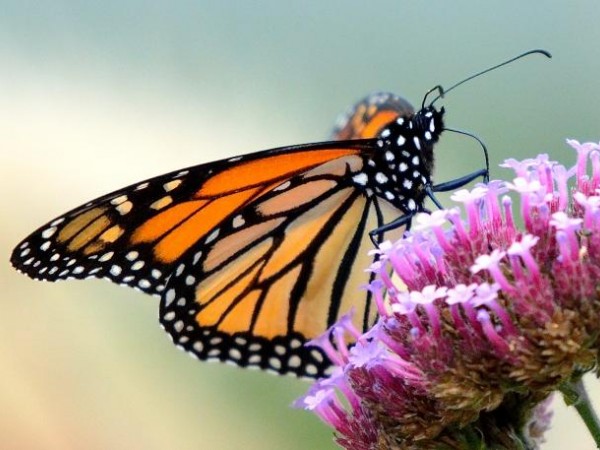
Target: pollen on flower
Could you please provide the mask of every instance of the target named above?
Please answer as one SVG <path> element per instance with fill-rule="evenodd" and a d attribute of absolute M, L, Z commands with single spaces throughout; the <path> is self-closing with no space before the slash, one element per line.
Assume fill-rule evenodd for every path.
<path fill-rule="evenodd" d="M 418 217 L 409 236 L 397 242 L 386 242 L 373 254 L 378 259 L 369 269 L 376 277 L 367 288 L 372 294 L 381 316 L 373 328 L 361 336 L 347 316 L 316 342 L 338 367 L 327 383 L 322 380 L 310 391 L 302 406 L 315 412 L 336 431 L 338 444 L 350 449 L 398 449 L 465 448 L 465 439 L 476 439 L 474 447 L 501 448 L 505 446 L 535 448 L 549 424 L 548 398 L 563 383 L 585 371 L 598 370 L 600 350 L 600 292 L 596 283 L 600 278 L 600 145 L 569 140 L 568 144 L 576 150 L 576 163 L 570 170 L 542 155 L 522 161 L 509 159 L 502 165 L 516 172 L 513 181 L 495 181 L 453 194 L 452 199 L 463 206 Z M 398 288 L 396 279 L 407 285 L 405 290 Z M 509 189 L 517 199 L 505 195 Z"/>

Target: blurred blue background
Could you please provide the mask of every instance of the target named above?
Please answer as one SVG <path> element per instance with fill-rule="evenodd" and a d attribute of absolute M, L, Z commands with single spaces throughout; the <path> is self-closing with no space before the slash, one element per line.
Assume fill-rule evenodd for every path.
<path fill-rule="evenodd" d="M 0 1 L 0 182 L 4 194 L 0 240 L 2 300 L 0 304 L 0 447 L 10 449 L 332 449 L 331 432 L 308 413 L 289 409 L 289 404 L 307 388 L 306 382 L 213 364 L 201 364 L 174 348 L 157 323 L 158 300 L 100 281 L 48 284 L 33 282 L 11 270 L 7 262 L 12 246 L 35 228 L 68 209 L 111 190 L 154 175 L 209 160 L 276 146 L 322 140 L 328 133 L 338 113 L 372 90 L 388 90 L 404 95 L 418 106 L 426 90 L 438 83 L 448 85 L 479 70 L 531 48 L 544 47 L 554 54 L 553 61 L 534 56 L 460 87 L 445 99 L 447 125 L 473 131 L 489 145 L 495 177 L 502 175 L 496 164 L 509 157 L 524 157 L 547 151 L 554 158 L 572 165 L 573 156 L 564 143 L 565 138 L 600 140 L 600 34 L 598 1 L 494 2 L 462 1 L 322 1 L 284 2 L 272 0 L 218 2 L 196 1 Z M 481 151 L 472 139 L 446 134 L 438 146 L 437 180 L 444 181 L 480 167 Z M 559 399 L 557 417 L 546 449 L 593 448 L 574 412 L 563 409 Z"/>

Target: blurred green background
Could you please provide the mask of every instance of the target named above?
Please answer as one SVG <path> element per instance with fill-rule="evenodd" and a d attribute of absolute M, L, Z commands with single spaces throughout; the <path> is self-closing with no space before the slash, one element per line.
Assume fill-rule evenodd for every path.
<path fill-rule="evenodd" d="M 460 87 L 445 99 L 447 125 L 473 131 L 488 144 L 494 167 L 507 157 L 526 157 L 542 152 L 571 165 L 573 158 L 563 141 L 568 137 L 584 140 L 600 140 L 600 34 L 598 1 L 494 2 L 466 1 L 322 1 L 285 2 L 273 0 L 227 2 L 189 1 L 0 1 L 0 180 L 3 197 L 0 241 L 2 297 L 0 303 L 0 449 L 332 449 L 331 432 L 311 415 L 288 407 L 307 387 L 305 382 L 214 364 L 201 364 L 174 348 L 157 323 L 158 300 L 100 281 L 47 284 L 32 281 L 10 269 L 7 261 L 13 245 L 35 228 L 68 209 L 111 190 L 154 175 L 209 160 L 270 147 L 321 140 L 327 135 L 337 114 L 371 90 L 399 92 L 418 105 L 425 91 L 437 83 L 448 85 L 483 68 L 531 48 L 542 47 L 554 52 L 553 61 L 535 56 Z M 439 182 L 480 167 L 481 152 L 473 140 L 446 134 L 437 148 Z M 557 401 L 558 412 L 545 449 L 594 448 L 574 413 Z"/>

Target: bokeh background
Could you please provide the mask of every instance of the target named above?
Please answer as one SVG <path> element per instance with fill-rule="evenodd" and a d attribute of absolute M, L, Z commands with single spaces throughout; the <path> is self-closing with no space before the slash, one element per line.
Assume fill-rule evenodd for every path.
<path fill-rule="evenodd" d="M 111 190 L 154 175 L 209 160 L 270 147 L 321 140 L 326 136 L 337 114 L 363 95 L 378 89 L 400 93 L 418 105 L 425 91 L 438 83 L 448 85 L 483 68 L 531 48 L 542 47 L 554 52 L 553 61 L 535 56 L 460 87 L 445 99 L 447 125 L 473 131 L 488 144 L 496 177 L 503 173 L 496 165 L 507 157 L 524 157 L 544 152 L 569 165 L 574 160 L 563 139 L 600 140 L 600 34 L 598 1 L 494 2 L 464 1 L 302 1 L 259 0 L 242 2 L 109 0 L 103 2 L 0 0 L 0 179 L 2 194 L 0 246 L 0 449 L 334 449 L 330 431 L 311 415 L 288 407 L 308 386 L 304 382 L 216 364 L 202 364 L 175 349 L 157 323 L 158 300 L 100 281 L 49 284 L 34 282 L 10 269 L 8 259 L 13 245 L 35 228 L 68 209 Z M 481 152 L 473 140 L 446 134 L 438 146 L 438 181 L 446 180 L 480 167 Z M 559 399 L 554 427 L 548 436 L 547 449 L 594 448 L 574 412 L 563 407 Z M 596 400 L 600 398 L 597 380 L 588 380 Z"/>

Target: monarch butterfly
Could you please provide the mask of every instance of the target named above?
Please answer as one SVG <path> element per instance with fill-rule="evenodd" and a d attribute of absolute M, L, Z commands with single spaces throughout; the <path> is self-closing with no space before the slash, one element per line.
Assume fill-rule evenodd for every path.
<path fill-rule="evenodd" d="M 140 182 L 95 199 L 47 223 L 21 242 L 11 254 L 12 266 L 35 279 L 54 281 L 64 279 L 103 278 L 160 297 L 160 322 L 178 346 L 202 360 L 215 360 L 313 378 L 323 376 L 330 365 L 321 350 L 303 345 L 333 324 L 341 315 L 354 308 L 356 325 L 363 330 L 376 319 L 369 293 L 360 294 L 359 287 L 370 279 L 363 269 L 370 263 L 371 238 L 409 223 L 413 214 L 424 210 L 425 197 L 438 190 L 450 189 L 487 174 L 487 169 L 436 187 L 432 184 L 433 148 L 444 128 L 444 109 L 437 110 L 433 105 L 443 92 L 438 86 L 439 96 L 416 112 L 408 102 L 392 94 L 374 94 L 361 101 L 337 124 L 332 141 L 273 149 L 194 166 Z"/>

